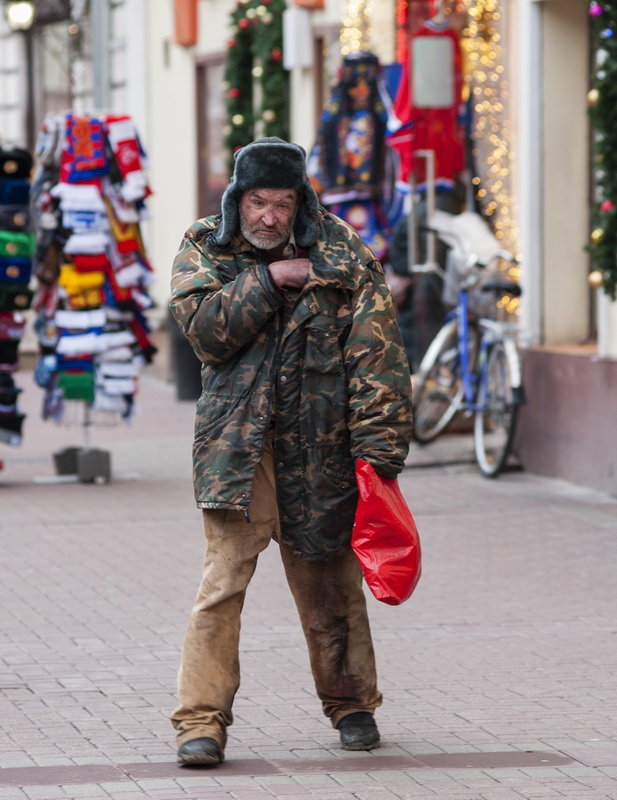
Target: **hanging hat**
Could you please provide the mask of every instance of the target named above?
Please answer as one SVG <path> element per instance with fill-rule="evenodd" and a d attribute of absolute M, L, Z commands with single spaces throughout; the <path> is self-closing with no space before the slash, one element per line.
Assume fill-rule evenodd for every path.
<path fill-rule="evenodd" d="M 28 205 L 6 205 L 0 207 L 0 230 L 17 231 L 24 231 L 28 229 L 30 221 L 30 213 Z"/>
<path fill-rule="evenodd" d="M 275 137 L 266 137 L 258 140 L 240 149 L 235 155 L 234 171 L 231 181 L 223 195 L 221 204 L 222 218 L 218 228 L 211 237 L 217 246 L 227 246 L 239 227 L 239 201 L 243 192 L 252 189 L 292 189 L 298 192 L 300 200 L 294 224 L 294 233 L 297 244 L 303 247 L 308 247 L 315 243 L 318 237 L 320 221 L 318 199 L 308 179 L 306 171 L 306 152 L 302 147 Z"/>
<path fill-rule="evenodd" d="M 28 205 L 30 198 L 30 184 L 27 180 L 9 179 L 4 179 L 0 172 L 0 204 L 5 205 Z"/>
<path fill-rule="evenodd" d="M 32 156 L 27 150 L 20 148 L 0 148 L 0 177 L 7 179 L 28 179 L 32 168 L 33 160 Z"/>

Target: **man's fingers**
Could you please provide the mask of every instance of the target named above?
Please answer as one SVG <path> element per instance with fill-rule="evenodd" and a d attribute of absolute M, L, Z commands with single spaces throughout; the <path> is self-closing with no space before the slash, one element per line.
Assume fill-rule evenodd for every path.
<path fill-rule="evenodd" d="M 307 278 L 310 265 L 309 259 L 303 258 L 299 258 L 270 263 L 270 272 L 275 283 L 280 287 L 288 286 L 298 288 L 302 286 Z"/>

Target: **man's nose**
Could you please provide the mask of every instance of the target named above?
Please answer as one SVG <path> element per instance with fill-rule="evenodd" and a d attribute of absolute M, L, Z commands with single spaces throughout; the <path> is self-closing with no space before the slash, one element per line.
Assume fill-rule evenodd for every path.
<path fill-rule="evenodd" d="M 274 225 L 276 221 L 275 215 L 271 209 L 266 209 L 263 214 L 262 217 L 264 224 L 270 227 Z"/>

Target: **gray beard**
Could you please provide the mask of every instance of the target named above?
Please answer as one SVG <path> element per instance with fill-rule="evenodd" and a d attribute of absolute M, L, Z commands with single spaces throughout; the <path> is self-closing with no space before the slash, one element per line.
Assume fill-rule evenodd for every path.
<path fill-rule="evenodd" d="M 240 229 L 243 236 L 250 244 L 259 249 L 270 250 L 277 248 L 282 244 L 287 241 L 289 234 L 281 234 L 275 239 L 268 237 L 262 237 L 252 232 L 241 215 L 240 218 Z"/>

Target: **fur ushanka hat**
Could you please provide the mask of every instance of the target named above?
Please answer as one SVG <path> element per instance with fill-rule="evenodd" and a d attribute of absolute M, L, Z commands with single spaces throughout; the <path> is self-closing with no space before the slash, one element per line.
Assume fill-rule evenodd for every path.
<path fill-rule="evenodd" d="M 221 203 L 222 218 L 218 228 L 213 233 L 212 238 L 217 245 L 223 247 L 227 245 L 239 228 L 239 200 L 244 191 L 257 188 L 272 189 L 294 189 L 299 193 L 300 201 L 294 224 L 294 232 L 296 243 L 302 247 L 309 247 L 315 243 L 319 234 L 320 223 L 318 198 L 309 181 L 306 170 L 306 152 L 302 147 L 275 137 L 266 137 L 258 140 L 240 149 L 235 155 L 234 171 L 231 181 L 223 195 Z"/>

